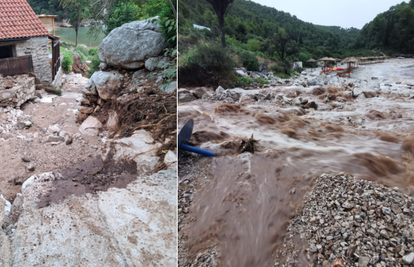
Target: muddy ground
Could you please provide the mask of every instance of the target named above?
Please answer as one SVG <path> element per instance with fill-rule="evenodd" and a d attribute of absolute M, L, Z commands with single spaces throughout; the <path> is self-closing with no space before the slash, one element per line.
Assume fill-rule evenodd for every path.
<path fill-rule="evenodd" d="M 336 78 L 324 77 L 322 84 L 304 87 L 299 84 L 318 78 L 319 72 L 313 74 L 310 70 L 299 78 L 299 82 L 289 81 L 283 84 L 250 90 L 236 89 L 202 98 L 198 100 L 182 103 L 178 105 L 179 128 L 190 118 L 194 119 L 194 133 L 191 143 L 214 152 L 219 156 L 212 159 L 185 152 L 179 163 L 179 266 L 275 266 L 307 266 L 304 262 L 293 265 L 283 265 L 287 255 L 279 253 L 285 245 L 286 231 L 292 217 L 301 210 L 305 196 L 311 193 L 320 174 L 334 175 L 343 171 L 364 180 L 373 181 L 402 192 L 408 196 L 414 196 L 414 159 L 411 153 L 414 124 L 413 73 L 414 61 L 410 59 L 401 60 L 390 59 L 378 64 L 362 66 L 351 73 L 351 79 L 337 83 L 329 82 Z M 240 153 L 240 143 L 253 135 L 259 141 L 254 153 Z M 319 106 L 316 110 L 305 104 L 313 102 Z M 356 84 L 367 92 L 358 94 Z M 300 250 L 304 251 L 309 244 L 302 242 Z"/>
<path fill-rule="evenodd" d="M 4 232 L 0 236 L 1 255 L 0 266 L 172 266 L 176 261 L 176 177 L 174 165 L 166 166 L 161 158 L 159 168 L 151 170 L 140 168 L 139 162 L 133 160 L 134 153 L 123 157 L 122 153 L 132 153 L 137 145 L 149 150 L 151 160 L 157 160 L 155 148 L 163 147 L 163 143 L 153 139 L 159 136 L 151 137 L 151 131 L 140 130 L 138 135 L 129 134 L 129 138 L 118 138 L 113 143 L 108 130 L 104 129 L 96 136 L 83 135 L 79 130 L 80 125 L 76 120 L 81 93 L 88 80 L 78 75 L 66 75 L 61 97 L 43 92 L 42 97 L 26 103 L 19 109 L 3 108 L 0 112 L 0 165 L 0 193 L 10 204 L 0 203 L 1 208 L 5 205 L 6 217 L 0 219 Z M 171 141 L 167 140 L 164 150 L 175 150 L 170 146 Z M 22 188 L 30 176 L 35 181 Z M 135 140 L 135 136 L 143 136 L 145 141 Z"/>

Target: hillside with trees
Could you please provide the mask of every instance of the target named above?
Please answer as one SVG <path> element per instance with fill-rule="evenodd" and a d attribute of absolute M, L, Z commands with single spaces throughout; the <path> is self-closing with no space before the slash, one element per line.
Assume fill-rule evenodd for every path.
<path fill-rule="evenodd" d="M 414 53 L 414 0 L 410 0 L 409 4 L 404 2 L 392 7 L 387 11 L 376 16 L 375 19 L 365 25 L 360 32 L 355 45 L 356 48 L 374 49 L 379 49 L 383 51 L 388 51 L 392 53 Z"/>
<path fill-rule="evenodd" d="M 233 65 L 242 66 L 251 71 L 257 71 L 261 68 L 259 61 L 265 61 L 278 62 L 271 66 L 272 70 L 280 76 L 289 77 L 292 73 L 290 69 L 291 63 L 295 61 L 300 61 L 309 66 L 306 61 L 312 58 L 316 59 L 324 57 L 344 58 L 350 56 L 368 56 L 381 55 L 362 47 L 356 49 L 354 44 L 361 31 L 355 28 L 344 28 L 337 26 L 323 26 L 305 22 L 288 13 L 247 0 L 232 0 L 230 6 L 225 10 L 224 29 L 220 27 L 220 17 L 217 13 L 214 0 L 179 0 L 179 50 L 182 56 L 179 62 L 181 81 L 187 84 L 199 84 L 199 81 L 205 81 L 207 77 L 199 77 L 197 73 L 207 70 L 216 78 L 211 84 L 217 84 L 219 80 L 234 79 L 227 75 L 219 75 L 216 66 L 223 65 L 229 66 Z M 209 56 L 198 58 L 197 53 L 206 52 L 218 55 L 221 51 L 215 51 L 214 46 L 218 46 L 221 42 L 221 47 L 226 47 L 225 54 L 230 54 L 234 64 L 213 62 L 209 62 Z M 211 30 L 194 28 L 193 24 L 207 27 Z M 225 33 L 225 43 L 221 39 L 223 32 Z M 187 73 L 190 80 L 185 80 Z M 227 59 L 229 55 L 220 57 Z M 216 5 L 221 5 L 219 0 Z M 237 81 L 234 85 L 240 85 Z M 195 74 L 194 69 L 198 69 Z"/>

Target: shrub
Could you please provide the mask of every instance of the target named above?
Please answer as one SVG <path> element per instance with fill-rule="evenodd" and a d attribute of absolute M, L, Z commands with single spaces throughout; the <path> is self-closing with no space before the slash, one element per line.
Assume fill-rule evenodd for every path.
<path fill-rule="evenodd" d="M 259 71 L 260 67 L 258 60 L 254 54 L 250 52 L 245 51 L 239 54 L 240 58 L 240 59 L 243 65 L 247 70 L 252 71 Z"/>
<path fill-rule="evenodd" d="M 243 77 L 237 77 L 233 84 L 233 87 L 245 87 L 251 84 L 253 80 L 251 79 L 253 78 Z"/>
<path fill-rule="evenodd" d="M 265 79 L 261 77 L 257 78 L 256 81 L 260 84 L 270 84 L 268 83 L 270 82 Z"/>
<path fill-rule="evenodd" d="M 105 34 L 107 35 L 114 29 L 126 23 L 132 22 L 133 21 L 137 19 L 137 15 L 140 10 L 140 7 L 134 3 L 135 2 L 131 0 L 127 2 L 122 2 L 118 3 L 113 13 L 107 21 L 106 23 L 107 29 L 106 27 Z"/>
<path fill-rule="evenodd" d="M 90 78 L 93 74 L 93 73 L 99 69 L 99 66 L 101 62 L 98 55 L 97 54 L 93 56 L 91 60 L 91 64 L 90 67 L 87 72 L 87 77 Z"/>
<path fill-rule="evenodd" d="M 174 47 L 176 46 L 177 32 L 176 34 L 177 26 L 177 22 L 175 17 L 167 1 L 163 1 L 160 3 L 162 3 L 160 7 L 161 11 L 157 14 L 159 14 L 161 30 L 170 47 Z"/>
<path fill-rule="evenodd" d="M 88 51 L 88 56 L 92 58 L 93 56 L 98 55 L 99 49 L 97 48 L 90 48 Z"/>
<path fill-rule="evenodd" d="M 290 75 L 283 73 L 277 73 L 276 76 L 280 77 L 278 78 L 286 79 L 290 78 Z"/>
<path fill-rule="evenodd" d="M 254 52 L 259 51 L 261 47 L 260 42 L 259 40 L 253 39 L 249 39 L 247 43 L 247 46 L 249 50 Z"/>
<path fill-rule="evenodd" d="M 213 44 L 199 43 L 189 48 L 187 52 L 182 54 L 179 58 L 179 63 L 180 83 L 188 85 L 205 85 L 209 83 L 213 85 L 218 85 L 219 81 L 223 79 L 229 79 L 236 64 L 232 57 L 230 55 L 228 50 L 222 49 L 219 45 Z"/>
<path fill-rule="evenodd" d="M 73 59 L 73 55 L 71 51 L 69 50 L 65 50 L 63 53 L 64 56 L 62 62 L 62 67 L 66 72 L 70 72 L 72 69 Z"/>

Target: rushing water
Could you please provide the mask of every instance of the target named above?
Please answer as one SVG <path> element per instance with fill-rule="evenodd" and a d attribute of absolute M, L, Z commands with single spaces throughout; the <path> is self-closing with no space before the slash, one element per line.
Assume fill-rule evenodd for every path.
<path fill-rule="evenodd" d="M 103 33 L 99 34 L 96 38 L 88 35 L 89 27 L 82 27 L 79 29 L 78 38 L 78 44 L 83 44 L 87 46 L 88 47 L 98 47 L 99 45 L 102 41 L 105 36 Z M 56 35 L 61 37 L 61 42 L 65 42 L 75 44 L 76 40 L 76 36 L 74 28 L 55 27 L 55 33 Z"/>
<path fill-rule="evenodd" d="M 202 179 L 205 183 L 198 190 L 192 201 L 185 225 L 181 230 L 181 236 L 186 237 L 187 259 L 195 258 L 200 252 L 217 245 L 219 252 L 219 266 L 274 266 L 274 253 L 278 247 L 283 246 L 283 239 L 289 220 L 307 193 L 311 191 L 315 177 L 323 173 L 336 174 L 343 171 L 364 179 L 376 181 L 389 187 L 397 187 L 404 192 L 413 192 L 413 158 L 405 154 L 401 144 L 403 137 L 411 132 L 414 128 L 412 117 L 414 110 L 413 100 L 382 94 L 378 98 L 351 100 L 345 104 L 343 109 L 313 111 L 301 116 L 295 115 L 293 107 L 264 102 L 238 105 L 239 110 L 232 106 L 206 102 L 190 102 L 179 105 L 178 125 L 182 125 L 189 118 L 194 119 L 194 135 L 202 130 L 205 139 L 216 133 L 226 134 L 228 143 L 212 142 L 201 143 L 200 147 L 214 152 L 219 156 L 205 161 L 203 171 L 193 172 L 198 166 L 193 164 L 192 169 L 182 180 Z M 410 61 L 400 68 L 394 67 L 399 62 L 391 61 L 380 65 L 358 70 L 363 78 L 369 79 L 374 74 L 380 77 L 390 73 L 395 81 L 412 82 L 414 78 L 408 74 L 414 64 Z M 232 144 L 240 144 L 240 137 L 250 137 L 253 132 L 255 139 L 259 139 L 259 150 L 253 154 L 245 153 L 240 155 L 231 151 Z M 303 98 L 318 100 L 310 92 L 309 88 L 298 88 Z M 271 89 L 279 93 L 291 90 L 282 87 Z M 396 138 L 393 142 L 386 138 L 385 132 Z M 264 120 L 273 117 L 274 122 Z M 377 118 L 371 114 L 378 114 Z"/>

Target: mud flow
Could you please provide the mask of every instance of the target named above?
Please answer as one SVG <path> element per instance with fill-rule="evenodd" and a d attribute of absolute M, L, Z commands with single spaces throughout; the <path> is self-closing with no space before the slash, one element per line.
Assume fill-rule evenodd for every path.
<path fill-rule="evenodd" d="M 312 191 L 316 178 L 322 174 L 336 174 L 343 172 L 397 189 L 409 195 L 414 196 L 413 122 L 414 100 L 378 89 L 377 97 L 370 98 L 353 96 L 354 87 L 348 85 L 358 79 L 369 79 L 373 76 L 378 76 L 381 83 L 394 82 L 410 83 L 413 78 L 400 66 L 401 62 L 391 60 L 384 63 L 356 69 L 351 80 L 337 84 L 306 87 L 281 85 L 263 89 L 247 90 L 233 89 L 243 96 L 236 99 L 229 97 L 224 101 L 217 101 L 214 96 L 179 104 L 179 128 L 191 117 L 194 121 L 194 133 L 190 142 L 194 145 L 215 152 L 218 156 L 214 158 L 207 158 L 191 153 L 184 153 L 179 163 L 179 266 L 274 266 L 275 261 L 283 263 L 283 255 L 278 255 L 277 250 L 283 246 L 287 227 L 292 217 L 302 206 L 305 195 Z M 253 134 L 258 141 L 254 153 L 240 153 L 240 145 Z M 308 104 L 313 101 L 317 104 L 318 109 L 304 107 L 304 98 Z M 307 261 L 303 255 L 296 266 L 307 266 Z M 256 95 L 273 95 L 271 100 L 256 100 L 261 98 Z M 298 239 L 297 243 L 305 249 L 306 244 Z M 373 85 L 370 79 L 366 86 Z M 228 90 L 228 95 L 234 95 Z"/>

